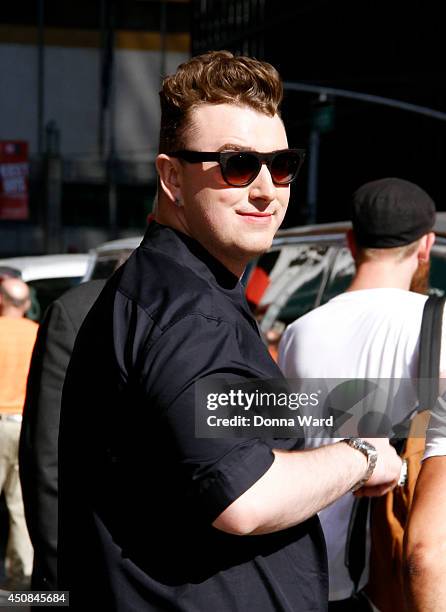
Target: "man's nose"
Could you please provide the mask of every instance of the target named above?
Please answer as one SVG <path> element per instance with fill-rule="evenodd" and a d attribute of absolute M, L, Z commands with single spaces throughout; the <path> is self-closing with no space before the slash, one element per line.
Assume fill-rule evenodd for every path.
<path fill-rule="evenodd" d="M 262 164 L 260 172 L 250 186 L 250 195 L 251 199 L 260 199 L 269 202 L 275 199 L 276 195 L 276 187 L 274 183 L 270 172 L 266 164 Z"/>

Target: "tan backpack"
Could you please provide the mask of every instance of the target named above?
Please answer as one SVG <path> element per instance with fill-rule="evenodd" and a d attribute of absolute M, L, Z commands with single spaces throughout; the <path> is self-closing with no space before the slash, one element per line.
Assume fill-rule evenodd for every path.
<path fill-rule="evenodd" d="M 403 569 L 403 539 L 416 482 L 421 466 L 421 462 L 424 452 L 425 440 L 424 436 L 430 416 L 430 412 L 426 410 L 417 414 L 413 419 L 404 450 L 400 456 L 407 461 L 407 480 L 403 487 L 398 486 L 384 496 L 373 499 L 371 505 L 371 548 L 369 581 L 365 590 L 368 597 L 381 612 L 404 612 Z"/>

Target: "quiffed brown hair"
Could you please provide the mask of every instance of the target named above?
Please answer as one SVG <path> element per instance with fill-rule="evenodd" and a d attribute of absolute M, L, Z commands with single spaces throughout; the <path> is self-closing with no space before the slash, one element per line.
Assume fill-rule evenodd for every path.
<path fill-rule="evenodd" d="M 175 74 L 168 76 L 164 79 L 160 93 L 161 108 L 160 153 L 166 153 L 183 148 L 187 129 L 187 123 L 192 109 L 203 103 L 219 104 L 226 103 L 249 106 L 255 110 L 271 116 L 279 113 L 279 108 L 283 95 L 283 88 L 280 76 L 275 68 L 268 63 L 244 56 L 235 56 L 227 51 L 215 51 L 194 57 L 179 66 Z"/>

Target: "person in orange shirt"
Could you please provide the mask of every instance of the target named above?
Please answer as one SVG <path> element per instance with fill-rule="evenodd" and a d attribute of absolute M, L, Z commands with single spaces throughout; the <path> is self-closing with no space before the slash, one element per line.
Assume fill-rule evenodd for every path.
<path fill-rule="evenodd" d="M 38 324 L 23 317 L 30 306 L 29 287 L 19 278 L 5 278 L 0 284 L 0 492 L 4 491 L 10 522 L 5 566 L 7 581 L 4 587 L 11 590 L 29 587 L 33 558 L 33 551 L 26 526 L 18 468 L 18 448 L 27 377 L 33 348 L 38 330 Z"/>

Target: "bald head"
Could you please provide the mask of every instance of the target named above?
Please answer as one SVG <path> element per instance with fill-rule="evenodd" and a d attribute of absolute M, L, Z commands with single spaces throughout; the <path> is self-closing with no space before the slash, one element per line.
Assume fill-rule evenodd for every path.
<path fill-rule="evenodd" d="M 5 278 L 0 284 L 0 314 L 3 316 L 13 316 L 20 317 L 24 315 L 30 306 L 30 292 L 27 284 L 20 279 L 16 278 Z"/>

